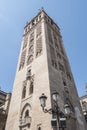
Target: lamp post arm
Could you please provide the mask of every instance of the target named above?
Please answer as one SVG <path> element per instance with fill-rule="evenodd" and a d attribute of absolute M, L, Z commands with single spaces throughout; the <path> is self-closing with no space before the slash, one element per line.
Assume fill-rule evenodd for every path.
<path fill-rule="evenodd" d="M 43 108 L 43 112 L 46 113 L 52 114 L 53 111 L 52 108 L 48 109 Z"/>
<path fill-rule="evenodd" d="M 59 114 L 57 113 L 59 113 L 57 108 L 55 107 L 54 109 L 50 108 L 50 109 L 43 108 L 43 112 L 46 113 L 53 114 L 54 116 L 54 114 L 57 115 Z"/>

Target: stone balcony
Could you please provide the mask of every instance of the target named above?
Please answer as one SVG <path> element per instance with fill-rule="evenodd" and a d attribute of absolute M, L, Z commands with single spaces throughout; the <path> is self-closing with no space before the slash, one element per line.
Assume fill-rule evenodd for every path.
<path fill-rule="evenodd" d="M 19 127 L 23 127 L 28 126 L 29 127 L 31 123 L 31 117 L 27 117 L 22 119 L 21 117 L 19 123 Z"/>

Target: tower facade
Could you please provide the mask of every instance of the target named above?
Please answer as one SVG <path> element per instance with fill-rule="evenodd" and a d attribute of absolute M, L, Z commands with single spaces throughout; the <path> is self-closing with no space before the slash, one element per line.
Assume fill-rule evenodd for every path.
<path fill-rule="evenodd" d="M 66 54 L 62 41 L 62 36 L 61 36 L 59 27 L 54 22 L 45 12 L 46 11 L 42 10 L 36 15 L 38 16 L 35 17 L 25 26 L 24 31 L 21 48 L 19 58 L 16 74 L 13 89 L 11 103 L 9 112 L 6 126 L 6 130 L 53 130 L 51 123 L 52 115 L 48 113 L 46 114 L 42 111 L 39 100 L 40 95 L 44 92 L 47 97 L 47 108 L 51 108 L 53 105 L 51 94 L 55 91 L 59 92 L 60 99 L 58 103 L 59 107 L 64 114 L 64 105 L 66 102 L 70 105 L 73 117 L 68 120 L 67 121 L 67 130 L 85 130 L 84 122 L 77 92 L 72 74 L 68 60 Z M 59 128 L 55 128 L 56 130 Z"/>

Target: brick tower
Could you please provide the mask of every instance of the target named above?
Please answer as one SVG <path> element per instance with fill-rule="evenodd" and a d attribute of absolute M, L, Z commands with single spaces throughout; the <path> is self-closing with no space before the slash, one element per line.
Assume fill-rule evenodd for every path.
<path fill-rule="evenodd" d="M 59 92 L 60 99 L 58 102 L 58 104 L 62 112 L 64 113 L 64 104 L 67 102 L 70 106 L 72 114 L 72 117 L 68 118 L 66 122 L 67 126 L 66 130 L 85 130 L 84 121 L 84 120 L 81 109 L 77 92 L 72 74 L 68 60 L 66 54 L 62 41 L 62 37 L 60 33 L 60 30 L 56 23 L 49 17 L 43 9 L 37 14 L 37 16 L 32 19 L 24 28 L 24 32 L 22 42 L 19 58 L 16 74 L 13 89 L 11 103 L 7 121 L 6 130 L 54 130 L 54 129 L 51 125 L 51 120 L 53 117 L 53 115 L 48 113 L 46 115 L 42 110 L 42 109 L 40 105 L 39 98 L 43 92 L 47 97 L 47 108 L 51 108 L 53 105 L 51 94 L 55 91 Z M 56 130 L 60 129 L 55 127 L 55 130 Z"/>

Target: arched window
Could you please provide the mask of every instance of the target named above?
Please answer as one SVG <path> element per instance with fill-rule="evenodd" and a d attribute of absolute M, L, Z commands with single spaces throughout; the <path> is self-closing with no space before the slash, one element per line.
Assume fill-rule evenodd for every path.
<path fill-rule="evenodd" d="M 29 94 L 32 94 L 33 92 L 33 81 L 31 81 L 30 85 Z"/>
<path fill-rule="evenodd" d="M 26 110 L 25 114 L 25 118 L 29 117 L 29 110 Z"/>
<path fill-rule="evenodd" d="M 24 86 L 22 93 L 22 99 L 25 98 L 26 94 L 26 86 Z"/>

